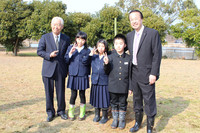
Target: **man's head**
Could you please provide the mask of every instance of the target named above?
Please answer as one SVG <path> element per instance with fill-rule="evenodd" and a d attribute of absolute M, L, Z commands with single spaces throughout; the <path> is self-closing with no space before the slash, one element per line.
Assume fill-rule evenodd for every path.
<path fill-rule="evenodd" d="M 62 18 L 60 17 L 54 17 L 51 22 L 51 25 L 52 31 L 55 35 L 59 35 L 64 26 L 64 22 Z"/>
<path fill-rule="evenodd" d="M 130 23 L 132 28 L 136 30 L 137 32 L 141 29 L 143 20 L 143 16 L 142 12 L 141 12 L 138 10 L 131 10 L 129 13 L 129 17 Z"/>

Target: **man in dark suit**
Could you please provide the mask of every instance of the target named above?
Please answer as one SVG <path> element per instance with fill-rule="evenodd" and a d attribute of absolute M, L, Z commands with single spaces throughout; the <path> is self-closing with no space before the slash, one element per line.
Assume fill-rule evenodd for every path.
<path fill-rule="evenodd" d="M 68 67 L 65 62 L 64 60 L 64 56 L 68 47 L 70 44 L 70 39 L 67 35 L 61 34 L 61 30 L 62 30 L 64 26 L 64 22 L 62 18 L 58 17 L 54 17 L 51 22 L 51 24 L 52 32 L 46 34 L 41 37 L 37 51 L 38 56 L 40 56 L 43 58 L 42 77 L 45 89 L 46 101 L 46 111 L 48 116 L 47 118 L 47 122 L 48 122 L 52 121 L 55 116 L 54 101 L 54 83 L 55 85 L 56 90 L 57 106 L 58 106 L 57 111 L 57 115 L 62 117 L 61 118 L 65 120 L 67 119 L 67 115 L 65 113 L 66 104 L 65 103 L 65 79 L 67 75 L 68 71 Z"/>
<path fill-rule="evenodd" d="M 127 39 L 128 49 L 132 58 L 132 78 L 131 85 L 132 85 L 131 89 L 132 89 L 129 93 L 131 94 L 133 90 L 133 95 L 135 118 L 135 124 L 130 130 L 130 132 L 134 132 L 138 131 L 141 125 L 143 117 L 143 99 L 145 104 L 144 109 L 147 116 L 147 133 L 151 133 L 154 125 L 154 118 L 157 112 L 156 104 L 155 91 L 155 83 L 158 78 L 159 78 L 160 66 L 162 54 L 162 49 L 161 42 L 158 31 L 147 27 L 143 26 L 142 21 L 143 23 L 143 14 L 138 10 L 132 10 L 129 14 L 129 18 L 131 25 L 134 30 L 134 31 L 128 33 L 127 35 Z"/>

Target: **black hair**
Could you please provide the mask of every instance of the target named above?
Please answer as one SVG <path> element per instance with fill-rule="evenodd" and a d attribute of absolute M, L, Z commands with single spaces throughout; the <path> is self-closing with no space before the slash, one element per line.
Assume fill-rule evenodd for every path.
<path fill-rule="evenodd" d="M 126 45 L 127 45 L 127 41 L 125 36 L 122 34 L 117 34 L 114 38 L 113 43 L 114 43 L 116 39 L 122 39 Z M 128 50 L 127 46 L 124 48 L 124 51 L 127 51 Z"/>
<path fill-rule="evenodd" d="M 123 40 L 125 44 L 127 44 L 126 37 L 122 34 L 117 34 L 114 38 L 113 43 L 114 43 L 116 39 L 122 39 Z"/>
<path fill-rule="evenodd" d="M 108 44 L 106 40 L 102 39 L 101 39 L 97 41 L 96 48 L 97 48 L 99 43 L 103 43 L 105 47 L 105 52 L 108 53 Z M 97 49 L 97 53 L 100 53 L 98 51 Z"/>
<path fill-rule="evenodd" d="M 84 32 L 81 31 L 77 33 L 75 39 L 76 40 L 78 38 L 84 39 L 85 41 L 84 47 L 85 46 L 84 48 L 87 48 L 87 41 L 86 43 L 87 39 L 87 34 Z"/>
<path fill-rule="evenodd" d="M 129 10 L 129 15 L 134 12 L 136 12 L 140 13 L 141 19 L 143 19 L 143 15 L 141 11 L 137 10 L 131 10 L 130 12 Z"/>

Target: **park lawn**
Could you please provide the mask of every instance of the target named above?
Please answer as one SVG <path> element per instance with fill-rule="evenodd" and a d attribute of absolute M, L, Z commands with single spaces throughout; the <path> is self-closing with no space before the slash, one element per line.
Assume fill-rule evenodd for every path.
<path fill-rule="evenodd" d="M 89 104 L 90 88 L 86 92 L 87 99 L 86 118 L 83 122 L 76 119 L 73 121 L 67 120 L 63 120 L 59 117 L 56 117 L 52 122 L 48 123 L 46 122 L 45 101 L 45 94 L 41 76 L 42 58 L 35 56 L 34 51 L 30 53 L 18 53 L 22 56 L 15 57 L 9 54 L 7 56 L 4 52 L 0 52 L 0 92 L 0 132 L 5 133 L 13 132 L 17 133 L 24 132 L 42 132 L 55 133 L 59 132 L 64 133 L 91 133 L 95 132 L 112 133 L 120 133 L 124 132 L 127 133 L 134 123 L 133 101 L 131 96 L 128 97 L 128 107 L 126 119 L 127 124 L 124 130 L 115 129 L 111 129 L 112 117 L 105 125 L 101 125 L 92 121 L 94 114 L 94 108 Z M 163 59 L 161 65 L 161 72 L 160 79 L 157 81 L 156 86 L 157 110 L 158 112 L 155 121 L 154 132 L 167 133 L 196 133 L 200 132 L 200 88 L 200 60 L 189 60 L 167 59 Z M 138 133 L 142 133 L 146 132 L 146 116 L 144 116 L 142 126 Z M 66 111 L 68 110 L 70 94 L 70 89 L 66 89 Z M 79 114 L 79 97 L 77 97 L 75 114 L 77 118 Z M 55 108 L 57 108 L 56 104 L 57 104 L 55 99 Z"/>

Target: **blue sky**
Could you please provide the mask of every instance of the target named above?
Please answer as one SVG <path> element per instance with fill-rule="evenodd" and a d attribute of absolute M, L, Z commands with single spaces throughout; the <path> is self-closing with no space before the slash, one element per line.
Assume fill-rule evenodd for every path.
<path fill-rule="evenodd" d="M 90 12 L 88 13 L 93 13 L 97 12 L 103 8 L 104 4 L 106 4 L 106 3 L 110 5 L 110 6 L 115 5 L 115 3 L 119 1 L 120 0 L 55 0 L 57 1 L 61 1 L 67 5 L 67 12 L 79 12 L 86 13 Z M 199 9 L 200 9 L 200 0 L 194 0 L 194 1 Z M 27 1 L 33 1 L 31 0 L 24 0 Z"/>

